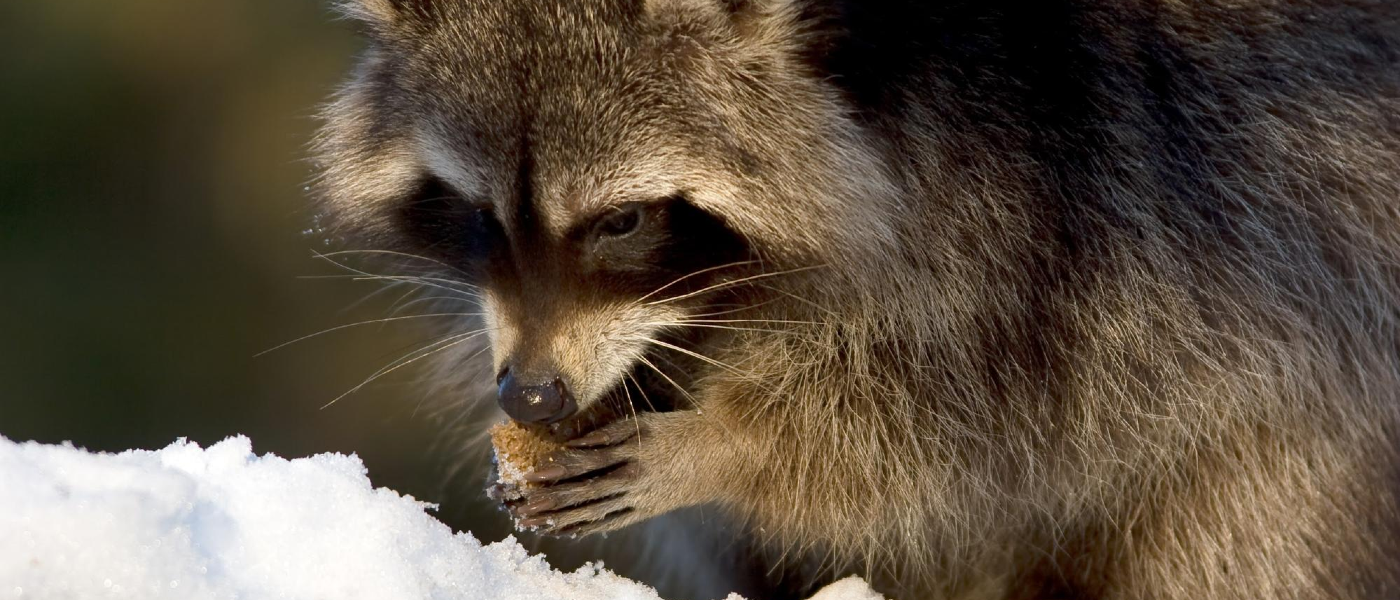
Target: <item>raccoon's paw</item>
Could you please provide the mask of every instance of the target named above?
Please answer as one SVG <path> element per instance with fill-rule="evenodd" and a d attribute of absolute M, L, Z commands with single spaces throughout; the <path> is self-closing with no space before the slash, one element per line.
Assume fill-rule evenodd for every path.
<path fill-rule="evenodd" d="M 565 443 L 566 449 L 556 452 L 540 467 L 526 475 L 522 499 L 506 503 L 519 528 L 548 534 L 573 536 L 610 531 L 644 520 L 668 510 L 656 503 L 650 489 L 659 482 L 650 481 L 659 471 L 645 456 L 646 442 L 652 429 L 649 425 L 651 415 L 616 422 Z"/>

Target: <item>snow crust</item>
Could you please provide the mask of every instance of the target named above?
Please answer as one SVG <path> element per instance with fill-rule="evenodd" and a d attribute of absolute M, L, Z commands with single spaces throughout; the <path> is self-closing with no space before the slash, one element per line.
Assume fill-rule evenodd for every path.
<path fill-rule="evenodd" d="M 512 538 L 485 546 L 468 533 L 455 533 L 425 511 L 433 506 L 371 484 L 359 458 L 331 453 L 291 461 L 271 455 L 256 456 L 247 437 L 234 437 L 205 449 L 183 440 L 158 451 L 131 450 L 117 454 L 95 454 L 67 445 L 18 444 L 0 437 L 0 599 L 287 600 L 481 599 L 526 600 L 659 600 L 654 590 L 592 565 L 568 574 L 553 570 L 541 556 L 532 556 Z M 816 595 L 821 600 L 879 600 L 862 581 L 848 578 Z"/>

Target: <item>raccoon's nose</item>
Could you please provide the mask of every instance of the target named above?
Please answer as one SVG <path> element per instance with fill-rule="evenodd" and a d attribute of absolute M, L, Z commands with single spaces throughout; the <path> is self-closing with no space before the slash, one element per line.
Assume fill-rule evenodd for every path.
<path fill-rule="evenodd" d="M 512 371 L 507 371 L 500 381 L 498 392 L 498 404 L 514 420 L 525 423 L 550 424 L 571 416 L 577 409 L 576 401 L 562 380 L 556 376 L 552 381 L 542 384 L 529 384 L 521 382 Z"/>

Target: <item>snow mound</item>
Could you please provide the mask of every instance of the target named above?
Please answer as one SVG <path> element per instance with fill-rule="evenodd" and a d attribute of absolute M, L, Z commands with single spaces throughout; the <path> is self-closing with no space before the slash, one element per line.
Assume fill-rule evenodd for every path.
<path fill-rule="evenodd" d="M 659 600 L 653 589 L 592 566 L 567 574 L 553 570 L 540 556 L 532 556 L 513 539 L 484 546 L 468 533 L 455 533 L 424 511 L 432 506 L 372 485 L 359 458 L 331 453 L 295 460 L 255 455 L 247 437 L 234 437 L 205 449 L 183 440 L 159 451 L 132 450 L 118 454 L 94 454 L 66 445 L 19 444 L 0 438 L 0 599 L 296 600 L 469 599 L 534 600 Z M 822 600 L 878 600 L 863 582 L 846 579 L 817 595 Z"/>

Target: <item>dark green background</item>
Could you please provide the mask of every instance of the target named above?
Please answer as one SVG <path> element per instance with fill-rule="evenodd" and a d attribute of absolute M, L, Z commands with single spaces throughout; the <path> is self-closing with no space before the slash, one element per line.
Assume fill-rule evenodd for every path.
<path fill-rule="evenodd" d="M 330 451 L 360 454 L 376 483 L 443 505 L 439 517 L 488 541 L 506 535 L 506 520 L 482 499 L 480 464 L 451 480 L 444 478 L 453 453 L 422 405 L 423 393 L 412 381 L 424 373 L 404 370 L 322 411 L 322 406 L 432 335 L 409 324 L 373 326 L 329 334 L 256 359 L 256 353 L 313 331 L 383 316 L 393 296 L 383 295 L 355 305 L 379 285 L 302 277 L 336 272 L 311 256 L 319 241 L 302 236 L 312 217 L 303 187 L 310 175 L 306 148 L 316 125 L 315 108 L 336 88 L 360 47 L 351 24 L 334 16 L 327 0 L 29 0 L 0 3 L 0 434 L 13 440 L 66 441 L 94 450 L 162 447 L 183 436 L 207 445 L 239 432 L 251 436 L 256 450 L 292 457 Z"/>

